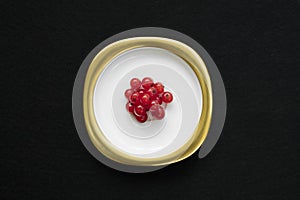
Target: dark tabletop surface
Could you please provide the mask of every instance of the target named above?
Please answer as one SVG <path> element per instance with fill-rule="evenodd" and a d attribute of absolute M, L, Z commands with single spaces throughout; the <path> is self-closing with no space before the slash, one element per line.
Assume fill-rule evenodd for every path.
<path fill-rule="evenodd" d="M 295 199 L 300 198 L 299 143 L 299 93 L 300 57 L 299 53 L 300 17 L 300 1 L 194 1 L 158 1 L 25 1 L 21 2 L 4 0 L 0 2 L 1 28 L 1 97 L 0 184 L 0 199 L 167 199 Z M 146 26 L 165 27 L 185 33 L 200 43 L 210 54 L 219 68 L 226 87 L 228 106 L 227 116 L 222 136 L 213 151 L 204 160 L 199 160 L 196 154 L 185 160 L 156 172 L 145 174 L 131 174 L 119 172 L 102 165 L 89 154 L 81 143 L 73 123 L 71 103 L 73 85 L 77 71 L 85 56 L 99 43 L 112 35 L 128 29 Z"/>

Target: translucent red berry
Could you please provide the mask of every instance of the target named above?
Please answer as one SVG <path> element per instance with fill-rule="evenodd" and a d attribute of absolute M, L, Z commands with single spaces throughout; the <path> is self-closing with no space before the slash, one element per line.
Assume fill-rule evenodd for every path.
<path fill-rule="evenodd" d="M 150 95 L 148 94 L 142 94 L 144 95 L 140 96 L 140 101 L 142 105 L 146 106 L 150 104 L 151 100 Z"/>
<path fill-rule="evenodd" d="M 172 102 L 173 99 L 173 95 L 169 92 L 164 92 L 162 95 L 162 101 L 166 103 L 168 103 Z"/>
<path fill-rule="evenodd" d="M 160 94 L 164 92 L 164 85 L 162 83 L 158 82 L 154 84 L 154 86 L 156 89 L 158 94 Z"/>
<path fill-rule="evenodd" d="M 158 94 L 157 89 L 153 87 L 152 87 L 148 89 L 147 94 L 151 95 L 149 96 L 152 97 L 156 97 Z"/>
<path fill-rule="evenodd" d="M 154 116 L 155 118 L 161 120 L 159 119 L 163 119 L 165 115 L 165 111 L 163 107 L 161 106 L 159 106 L 159 108 L 155 115 Z"/>
<path fill-rule="evenodd" d="M 162 104 L 162 98 L 159 96 L 157 96 L 153 99 L 156 100 L 157 100 L 159 104 Z"/>
<path fill-rule="evenodd" d="M 159 105 L 159 102 L 156 100 L 152 100 L 149 105 L 150 107 L 154 105 Z"/>
<path fill-rule="evenodd" d="M 139 103 L 139 93 L 138 92 L 134 92 L 130 97 L 129 101 L 134 104 Z"/>
<path fill-rule="evenodd" d="M 130 82 L 130 84 L 131 88 L 135 90 L 140 88 L 141 86 L 141 81 L 137 78 L 132 78 Z"/>
<path fill-rule="evenodd" d="M 139 89 L 138 92 L 140 94 L 140 98 L 141 97 L 146 93 L 144 89 Z"/>
<path fill-rule="evenodd" d="M 127 99 L 129 99 L 134 92 L 135 91 L 131 89 L 127 89 L 124 94 Z"/>
<path fill-rule="evenodd" d="M 145 115 L 146 113 L 146 108 L 145 107 L 141 105 L 138 105 L 134 107 L 134 113 L 139 116 Z"/>
<path fill-rule="evenodd" d="M 146 113 L 145 115 L 139 116 L 135 115 L 135 116 L 137 120 L 138 121 L 142 123 L 146 122 L 148 118 L 148 116 Z"/>
<path fill-rule="evenodd" d="M 142 83 L 141 84 L 144 89 L 148 89 L 154 85 L 152 84 L 154 84 L 152 79 L 148 77 L 145 77 L 142 81 Z"/>
<path fill-rule="evenodd" d="M 159 119 L 159 120 L 163 118 L 164 118 L 165 114 L 164 108 L 162 106 L 158 105 L 155 105 L 151 106 L 149 111 L 151 112 L 153 118 L 155 119 Z"/>
<path fill-rule="evenodd" d="M 132 103 L 128 102 L 127 101 L 126 107 L 127 111 L 131 113 L 135 112 L 134 111 L 134 107 Z"/>

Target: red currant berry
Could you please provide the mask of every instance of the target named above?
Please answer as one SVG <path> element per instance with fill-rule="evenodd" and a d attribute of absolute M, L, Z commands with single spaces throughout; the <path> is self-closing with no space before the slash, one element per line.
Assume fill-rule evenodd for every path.
<path fill-rule="evenodd" d="M 159 105 L 159 102 L 156 100 L 152 100 L 149 105 L 150 107 L 154 105 Z"/>
<path fill-rule="evenodd" d="M 147 77 L 146 77 L 142 80 L 142 84 L 141 82 L 143 88 L 146 89 L 148 89 L 153 86 L 153 80 L 151 78 Z"/>
<path fill-rule="evenodd" d="M 145 90 L 143 89 L 139 89 L 138 94 L 139 92 L 140 97 L 141 97 L 145 94 Z"/>
<path fill-rule="evenodd" d="M 150 95 L 148 94 L 144 94 L 140 97 L 140 101 L 142 105 L 147 106 L 151 101 Z"/>
<path fill-rule="evenodd" d="M 152 87 L 150 88 L 149 88 L 147 92 L 150 96 L 151 97 L 156 97 L 158 94 L 156 88 Z"/>
<path fill-rule="evenodd" d="M 155 118 L 161 120 L 159 119 L 163 119 L 165 115 L 165 111 L 163 107 L 161 106 L 159 106 L 158 112 L 157 110 L 155 117 L 154 115 Z"/>
<path fill-rule="evenodd" d="M 173 99 L 173 95 L 169 92 L 164 92 L 162 95 L 162 101 L 166 103 L 168 103 L 172 102 Z"/>
<path fill-rule="evenodd" d="M 130 85 L 132 89 L 136 90 L 136 89 L 140 88 L 141 84 L 141 81 L 137 78 L 132 78 L 130 82 Z"/>
<path fill-rule="evenodd" d="M 129 99 L 131 103 L 135 104 L 139 102 L 139 93 L 138 92 L 134 92 L 130 97 L 130 99 Z"/>
<path fill-rule="evenodd" d="M 162 104 L 162 98 L 160 96 L 156 96 L 155 99 L 156 100 L 157 100 L 159 104 Z"/>
<path fill-rule="evenodd" d="M 127 89 L 124 94 L 127 99 L 129 99 L 134 92 L 135 91 L 131 89 Z"/>
<path fill-rule="evenodd" d="M 138 105 L 134 107 L 134 113 L 139 116 L 145 115 L 146 113 L 146 108 L 145 107 L 141 105 Z"/>
<path fill-rule="evenodd" d="M 159 119 L 159 120 L 163 118 L 164 118 L 165 114 L 164 108 L 161 106 L 156 104 L 156 105 L 151 106 L 150 109 L 151 110 L 149 110 L 152 115 L 154 119 Z"/>
<path fill-rule="evenodd" d="M 126 108 L 129 113 L 133 113 L 134 111 L 134 107 L 132 103 L 128 102 L 127 101 Z"/>
<path fill-rule="evenodd" d="M 139 116 L 135 115 L 135 116 L 138 122 L 139 121 L 141 123 L 143 123 L 147 121 L 148 117 L 148 115 L 146 114 L 144 115 Z"/>
<path fill-rule="evenodd" d="M 158 94 L 160 94 L 164 92 L 164 85 L 161 83 L 158 82 L 154 84 L 154 86 L 156 89 Z"/>
<path fill-rule="evenodd" d="M 152 115 L 154 115 L 154 113 L 156 113 L 159 107 L 159 105 L 158 104 L 154 104 L 153 106 L 152 104 L 149 110 Z"/>

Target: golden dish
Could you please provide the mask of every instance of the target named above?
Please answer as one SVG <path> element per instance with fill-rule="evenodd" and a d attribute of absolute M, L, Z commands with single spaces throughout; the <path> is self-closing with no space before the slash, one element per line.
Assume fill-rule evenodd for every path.
<path fill-rule="evenodd" d="M 115 42 L 107 46 L 97 54 L 91 63 L 87 72 L 85 80 L 83 98 L 83 110 L 85 122 L 88 134 L 95 147 L 104 155 L 110 159 L 123 164 L 139 166 L 154 166 L 165 165 L 177 162 L 188 157 L 198 149 L 206 138 L 210 125 L 212 113 L 212 91 L 210 78 L 205 64 L 199 55 L 190 47 L 181 42 L 170 39 L 158 37 L 133 37 Z M 173 53 L 181 58 L 189 65 L 196 75 L 201 87 L 203 100 L 202 103 L 202 111 L 199 122 L 192 135 L 185 144 L 175 151 L 167 155 L 153 158 L 142 158 L 131 155 L 128 154 L 115 147 L 108 141 L 96 120 L 94 112 L 93 99 L 94 92 L 97 80 L 109 62 L 124 52 L 141 47 L 152 47 L 164 49 Z"/>

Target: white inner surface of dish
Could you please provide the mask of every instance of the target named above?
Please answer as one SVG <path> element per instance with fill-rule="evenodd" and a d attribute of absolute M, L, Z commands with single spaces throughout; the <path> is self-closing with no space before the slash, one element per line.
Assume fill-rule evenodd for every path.
<path fill-rule="evenodd" d="M 160 157 L 172 153 L 186 143 L 189 138 L 193 135 L 195 129 L 198 124 L 202 110 L 202 91 L 196 75 L 187 63 L 182 59 L 176 55 L 164 49 L 149 47 L 143 47 L 124 52 L 112 60 L 98 78 L 94 92 L 93 103 L 96 120 L 105 137 L 109 140 L 112 146 L 126 153 L 137 157 L 146 158 Z M 135 77 L 141 79 L 144 77 L 151 77 L 155 81 L 162 82 L 165 86 L 165 90 L 172 92 L 174 99 L 166 108 L 166 115 L 163 120 L 149 121 L 142 123 L 137 122 L 126 110 L 125 105 L 128 101 L 124 96 L 124 91 L 130 87 L 128 82 Z"/>

